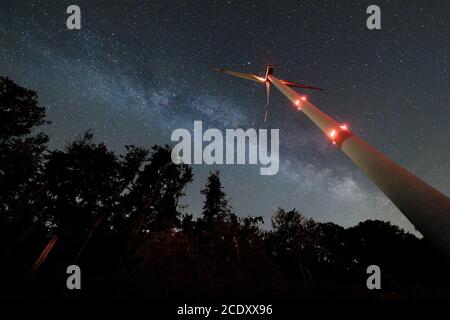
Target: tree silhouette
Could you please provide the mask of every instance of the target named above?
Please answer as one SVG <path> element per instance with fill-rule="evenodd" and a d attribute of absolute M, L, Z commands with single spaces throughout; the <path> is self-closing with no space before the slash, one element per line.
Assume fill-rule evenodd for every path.
<path fill-rule="evenodd" d="M 450 298 L 448 264 L 433 251 L 426 242 L 386 222 L 369 220 L 347 228 L 331 223 L 320 223 L 305 217 L 296 210 L 277 209 L 272 218 L 272 228 L 267 228 L 262 218 L 256 215 L 242 218 L 233 212 L 217 171 L 210 174 L 201 193 L 204 197 L 202 212 L 185 212 L 187 207 L 180 204 L 186 187 L 193 179 L 191 167 L 172 163 L 170 146 L 154 146 L 150 149 L 128 145 L 123 155 L 117 155 L 103 143 L 95 141 L 93 134 L 89 131 L 60 150 L 47 151 L 47 136 L 37 132 L 37 127 L 45 123 L 45 109 L 38 105 L 36 93 L 23 88 L 6 78 L 0 78 L 0 297 L 28 297 L 51 298 L 94 297 L 170 299 L 210 301 L 229 299 L 300 299 L 340 297 L 347 298 L 382 298 L 439 297 Z M 66 266 L 76 263 L 82 266 L 84 287 L 82 293 L 73 293 L 64 288 Z M 383 275 L 383 293 L 368 292 L 365 285 L 367 265 L 380 265 Z"/>
<path fill-rule="evenodd" d="M 154 145 L 153 150 L 148 162 L 142 171 L 140 171 L 132 188 L 125 200 L 128 206 L 129 214 L 134 222 L 132 226 L 132 237 L 135 237 L 141 231 L 143 227 L 150 229 L 164 229 L 179 226 L 179 216 L 178 205 L 179 199 L 183 194 L 186 184 L 192 181 L 192 172 L 191 168 L 185 165 L 175 165 L 171 160 L 171 150 L 168 146 L 162 147 Z"/>
<path fill-rule="evenodd" d="M 36 128 L 48 122 L 44 120 L 45 114 L 45 108 L 38 105 L 36 92 L 23 88 L 7 78 L 0 76 L 0 263 L 4 264 L 5 259 L 10 258 L 10 267 L 15 269 L 16 257 L 10 256 L 39 228 L 44 227 L 40 216 L 43 212 L 39 199 L 45 192 L 45 185 L 40 178 L 43 167 L 43 158 L 45 153 L 48 137 L 41 132 L 36 132 Z M 16 261 L 23 263 L 24 259 Z"/>
<path fill-rule="evenodd" d="M 227 219 L 229 219 L 232 217 L 230 207 L 222 186 L 219 175 L 219 171 L 215 171 L 210 174 L 207 180 L 207 182 L 204 188 L 200 191 L 205 197 L 202 214 L 202 219 L 206 226 L 210 226 L 215 223 L 223 222 Z"/>
<path fill-rule="evenodd" d="M 35 127 L 48 123 L 44 120 L 45 114 L 45 108 L 38 105 L 36 92 L 28 90 L 19 86 L 7 78 L 0 76 L 0 221 L 10 220 L 27 225 L 32 222 L 36 211 L 31 200 L 36 193 L 40 192 L 41 186 L 37 184 L 36 180 L 41 169 L 42 159 L 48 139 L 46 135 L 42 133 L 31 134 Z"/>
<path fill-rule="evenodd" d="M 94 143 L 92 133 L 88 132 L 79 139 L 68 145 L 64 151 L 51 151 L 45 167 L 44 178 L 47 184 L 47 224 L 52 226 L 49 231 L 53 236 L 32 268 L 33 273 L 37 270 L 51 251 L 57 240 L 62 239 L 66 250 L 72 252 L 77 259 L 80 253 L 74 253 L 81 245 L 82 249 L 86 244 L 83 240 L 92 236 L 92 229 L 96 229 L 102 221 L 115 211 L 117 198 L 123 190 L 121 186 L 120 167 L 117 157 L 102 143 L 98 144 Z"/>
<path fill-rule="evenodd" d="M 301 274 L 303 283 L 311 285 L 314 283 L 309 266 L 314 260 L 315 250 L 317 246 L 317 241 L 315 229 L 317 228 L 317 224 L 311 219 L 306 218 L 295 210 L 287 211 L 283 209 L 279 208 L 274 215 L 272 219 L 272 225 L 274 230 L 273 237 L 276 248 L 275 250 L 279 253 L 279 258 L 286 261 L 289 266 L 295 266 L 297 263 L 299 272 L 296 269 L 286 270 L 295 274 Z"/>

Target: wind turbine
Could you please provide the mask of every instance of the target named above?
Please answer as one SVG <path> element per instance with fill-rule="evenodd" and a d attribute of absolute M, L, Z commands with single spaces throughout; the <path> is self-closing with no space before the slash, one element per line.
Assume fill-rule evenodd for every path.
<path fill-rule="evenodd" d="M 267 96 L 265 121 L 267 119 L 268 103 L 271 83 L 279 90 L 296 106 L 297 110 L 301 111 L 321 129 L 334 145 L 338 147 L 363 171 L 414 225 L 428 241 L 432 244 L 450 260 L 450 198 L 425 182 L 350 131 L 347 124 L 339 123 L 314 105 L 304 96 L 299 94 L 289 87 L 297 87 L 307 89 L 321 90 L 320 88 L 279 79 L 273 75 L 273 65 L 267 65 L 265 78 L 256 75 L 231 71 L 221 68 L 212 68 L 212 70 L 253 81 L 266 85 L 266 92 Z"/>
<path fill-rule="evenodd" d="M 274 65 L 266 65 L 266 72 L 264 78 L 253 74 L 236 72 L 227 70 L 222 68 L 211 68 L 211 70 L 218 72 L 224 73 L 229 75 L 245 79 L 254 81 L 261 84 L 265 84 L 266 90 L 266 103 L 264 115 L 264 123 L 266 123 L 268 119 L 269 106 L 270 96 L 270 83 L 269 76 L 273 75 Z M 323 91 L 323 89 L 318 87 L 285 80 L 279 80 L 284 84 L 290 87 L 297 87 L 305 89 L 318 90 Z"/>

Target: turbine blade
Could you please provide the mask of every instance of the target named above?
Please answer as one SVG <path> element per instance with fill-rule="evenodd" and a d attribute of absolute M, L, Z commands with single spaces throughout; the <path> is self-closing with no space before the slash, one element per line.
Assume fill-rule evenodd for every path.
<path fill-rule="evenodd" d="M 251 80 L 260 83 L 264 83 L 265 81 L 265 79 L 261 77 L 257 76 L 253 74 L 236 72 L 232 71 L 222 68 L 209 68 L 213 71 L 214 71 L 226 74 L 237 77 L 242 78 L 247 80 Z"/>
<path fill-rule="evenodd" d="M 264 119 L 264 123 L 266 123 L 268 118 L 268 110 L 266 107 Z"/>
<path fill-rule="evenodd" d="M 270 97 L 270 81 L 266 81 L 265 83 L 266 89 L 266 105 L 265 110 L 264 123 L 266 123 L 268 116 L 269 107 Z"/>
<path fill-rule="evenodd" d="M 270 89 L 270 82 L 268 81 L 267 80 L 265 84 L 266 86 L 266 106 L 267 108 L 269 107 Z"/>
<path fill-rule="evenodd" d="M 310 85 L 302 84 L 290 81 L 285 80 L 281 80 L 282 83 L 288 86 L 293 87 L 297 87 L 307 89 L 316 90 L 325 91 L 322 88 Z"/>

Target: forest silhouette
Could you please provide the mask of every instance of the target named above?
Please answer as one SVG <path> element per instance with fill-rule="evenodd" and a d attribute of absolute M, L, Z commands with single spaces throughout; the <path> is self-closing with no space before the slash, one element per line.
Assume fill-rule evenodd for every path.
<path fill-rule="evenodd" d="M 263 217 L 242 217 L 235 213 L 221 184 L 219 172 L 211 172 L 201 192 L 204 198 L 203 210 L 195 215 L 185 213 L 190 209 L 180 205 L 186 186 L 194 180 L 191 166 L 172 164 L 169 146 L 154 146 L 149 149 L 132 145 L 126 146 L 124 154 L 118 155 L 102 143 L 96 143 L 90 130 L 60 150 L 50 150 L 47 145 L 49 137 L 41 131 L 42 125 L 52 125 L 46 121 L 45 108 L 39 105 L 37 93 L 22 87 L 5 77 L 0 78 L 0 299 L 38 298 L 43 299 L 136 298 L 160 300 L 187 300 L 210 301 L 222 299 L 290 299 L 449 299 L 449 266 L 426 242 L 387 222 L 368 220 L 347 229 L 333 223 L 320 223 L 304 216 L 296 210 L 279 209 L 273 214 L 271 230 L 262 228 Z M 66 268 L 74 263 L 82 269 L 82 290 L 68 290 L 66 286 Z M 382 290 L 367 290 L 367 266 L 377 264 L 382 271 Z"/>

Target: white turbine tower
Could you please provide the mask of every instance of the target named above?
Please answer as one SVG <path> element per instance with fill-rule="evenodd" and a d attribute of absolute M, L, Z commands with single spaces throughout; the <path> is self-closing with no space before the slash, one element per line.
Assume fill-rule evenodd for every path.
<path fill-rule="evenodd" d="M 445 258 L 450 259 L 450 198 L 417 177 L 400 165 L 395 162 L 350 131 L 346 124 L 341 124 L 320 110 L 303 96 L 289 87 L 297 87 L 306 89 L 323 90 L 316 87 L 279 79 L 273 75 L 274 66 L 270 65 L 266 69 L 266 75 L 262 77 L 252 74 L 235 72 L 220 68 L 213 68 L 212 70 L 264 84 L 266 85 L 267 98 L 264 121 L 267 121 L 270 87 L 271 83 L 284 94 L 290 101 L 322 130 L 332 143 L 338 146 L 384 193 L 414 225 L 431 244 L 444 254 Z"/>

